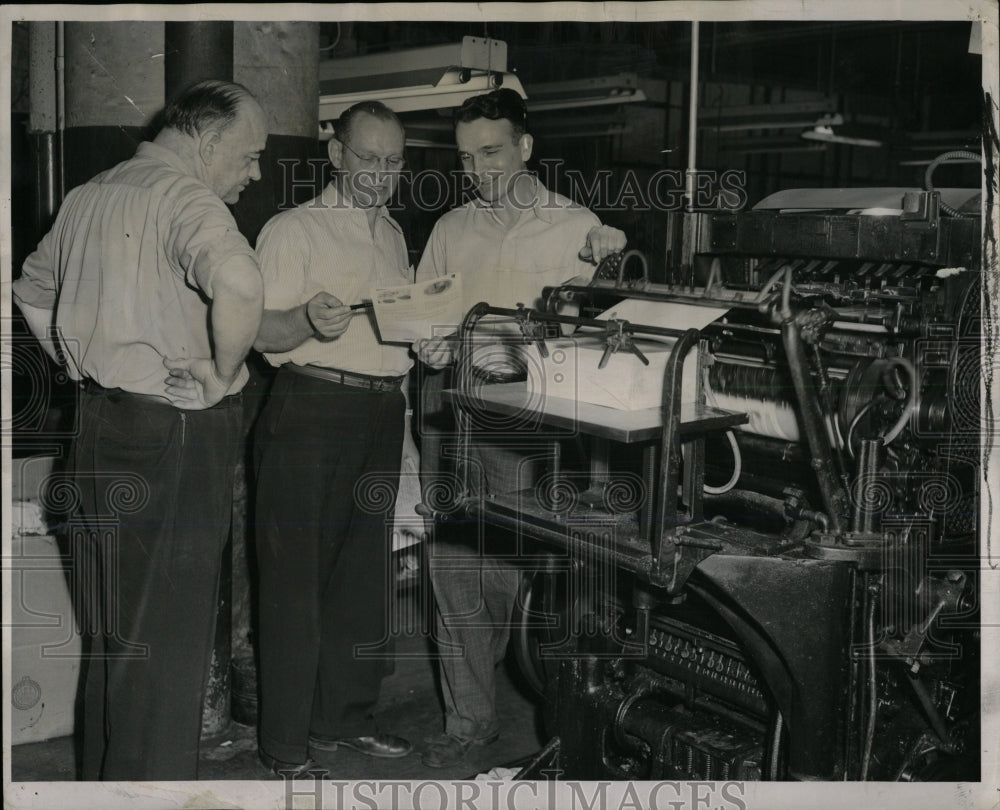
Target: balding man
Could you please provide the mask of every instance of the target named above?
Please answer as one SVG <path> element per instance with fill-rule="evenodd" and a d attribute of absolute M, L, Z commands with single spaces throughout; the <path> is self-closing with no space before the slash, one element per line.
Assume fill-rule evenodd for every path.
<path fill-rule="evenodd" d="M 408 741 L 377 728 L 373 715 L 382 679 L 391 665 L 387 639 L 393 584 L 389 563 L 391 519 L 404 442 L 404 380 L 413 363 L 406 345 L 382 344 L 365 309 L 352 309 L 376 289 L 412 283 L 403 231 L 386 209 L 404 165 L 404 130 L 395 113 L 379 102 L 360 102 L 343 113 L 327 149 L 337 175 L 317 198 L 277 215 L 262 230 L 257 246 L 265 289 L 265 312 L 256 346 L 278 371 L 255 430 L 257 547 L 260 587 L 261 760 L 276 773 L 297 778 L 321 774 L 329 753 L 345 747 L 372 757 L 395 758 L 410 753 Z"/>
<path fill-rule="evenodd" d="M 258 162 L 267 140 L 266 113 L 242 85 L 209 80 L 188 88 L 165 110 L 165 126 L 153 141 L 140 144 L 136 155 L 69 192 L 52 229 L 26 261 L 12 294 L 33 333 L 81 387 L 73 460 L 78 509 L 73 518 L 74 573 L 79 593 L 78 619 L 90 644 L 85 675 L 82 777 L 89 780 L 196 780 L 204 687 L 213 646 L 219 566 L 230 523 L 233 474 L 242 439 L 240 392 L 249 377 L 243 361 L 258 331 L 262 313 L 262 283 L 255 255 L 227 208 L 260 173 Z"/>

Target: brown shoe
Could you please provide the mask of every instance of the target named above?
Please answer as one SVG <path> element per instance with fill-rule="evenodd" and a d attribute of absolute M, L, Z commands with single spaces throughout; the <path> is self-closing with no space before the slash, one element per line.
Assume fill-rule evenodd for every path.
<path fill-rule="evenodd" d="M 412 750 L 412 745 L 406 740 L 396 735 L 380 733 L 373 736 L 364 736 L 345 738 L 329 738 L 317 735 L 309 735 L 309 746 L 313 749 L 323 751 L 334 751 L 341 747 L 352 749 L 368 756 L 380 758 L 398 758 L 407 756 Z"/>
<path fill-rule="evenodd" d="M 426 748 L 421 758 L 423 764 L 430 767 L 441 768 L 447 767 L 462 760 L 470 746 L 485 746 L 496 742 L 499 738 L 499 731 L 495 731 L 485 737 L 472 739 L 458 737 L 451 734 L 441 734 L 425 739 Z"/>

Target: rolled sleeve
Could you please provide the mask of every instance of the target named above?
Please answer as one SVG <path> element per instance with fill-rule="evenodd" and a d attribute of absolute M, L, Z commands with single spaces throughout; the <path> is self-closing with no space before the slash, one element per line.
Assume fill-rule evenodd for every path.
<path fill-rule="evenodd" d="M 53 254 L 54 238 L 51 230 L 43 239 L 34 252 L 29 255 L 22 266 L 22 274 L 12 285 L 12 296 L 16 302 L 42 309 L 54 309 L 57 297 Z"/>
<path fill-rule="evenodd" d="M 264 306 L 266 310 L 287 310 L 302 304 L 320 288 L 307 289 L 307 269 L 310 263 L 309 239 L 294 218 L 278 216 L 267 223 L 259 236 L 257 244 L 257 254 L 264 286 Z"/>
<path fill-rule="evenodd" d="M 167 244 L 173 261 L 181 268 L 188 283 L 203 292 L 209 298 L 213 297 L 212 281 L 215 271 L 229 260 L 237 256 L 244 256 L 256 262 L 256 256 L 246 239 L 239 231 L 231 214 L 222 201 L 205 187 L 185 195 L 176 202 L 175 216 L 170 219 L 170 234 Z"/>

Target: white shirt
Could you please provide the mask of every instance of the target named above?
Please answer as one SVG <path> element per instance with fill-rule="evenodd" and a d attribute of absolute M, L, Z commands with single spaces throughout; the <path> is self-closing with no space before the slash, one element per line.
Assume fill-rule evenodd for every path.
<path fill-rule="evenodd" d="M 319 292 L 328 292 L 347 305 L 370 299 L 372 290 L 412 283 L 405 241 L 400 226 L 383 207 L 379 207 L 373 235 L 365 209 L 357 208 L 331 183 L 317 198 L 277 215 L 266 224 L 258 239 L 257 248 L 264 285 L 264 308 L 270 310 L 287 310 L 306 302 Z M 314 365 L 376 376 L 398 376 L 407 373 L 413 363 L 408 345 L 380 343 L 371 311 L 363 310 L 354 315 L 347 330 L 334 340 L 322 340 L 312 337 L 290 351 L 265 353 L 266 358 L 274 367 L 290 362 L 300 365 Z"/>
<path fill-rule="evenodd" d="M 471 306 L 480 300 L 500 308 L 515 308 L 518 303 L 530 308 L 542 308 L 541 294 L 544 287 L 564 283 L 578 276 L 591 277 L 596 267 L 578 257 L 579 252 L 587 243 L 587 233 L 601 222 L 590 210 L 550 190 L 537 180 L 532 200 L 524 200 L 525 206 L 516 222 L 508 227 L 491 207 L 478 198 L 445 214 L 435 224 L 417 270 L 417 280 L 422 281 L 454 273 L 462 276 L 463 298 Z M 519 327 L 504 322 L 490 323 L 492 317 L 483 320 L 477 328 L 474 365 L 505 373 L 520 365 L 518 347 L 496 345 L 497 336 L 521 334 Z"/>
<path fill-rule="evenodd" d="M 211 357 L 207 298 L 211 300 L 213 272 L 235 256 L 255 257 L 224 202 L 171 150 L 150 141 L 138 146 L 136 155 L 73 189 L 64 200 L 53 228 L 24 263 L 21 277 L 13 285 L 14 299 L 42 309 L 54 309 L 62 349 L 69 362 L 66 370 L 73 379 L 90 378 L 105 387 L 161 397 L 166 396 L 164 358 Z M 249 374 L 243 366 L 233 391 L 244 386 Z"/>
<path fill-rule="evenodd" d="M 478 199 L 456 208 L 442 216 L 434 226 L 417 271 L 418 282 L 453 273 L 462 275 L 463 295 L 467 300 L 484 300 L 496 307 L 514 308 L 519 302 L 530 308 L 538 305 L 543 287 L 557 285 L 581 275 L 591 278 L 594 265 L 579 259 L 578 253 L 586 244 L 587 233 L 601 221 L 586 208 L 546 188 L 538 181 L 532 205 L 526 206 L 515 223 L 509 229 L 493 210 Z M 478 289 L 483 292 L 479 295 L 469 293 Z"/>

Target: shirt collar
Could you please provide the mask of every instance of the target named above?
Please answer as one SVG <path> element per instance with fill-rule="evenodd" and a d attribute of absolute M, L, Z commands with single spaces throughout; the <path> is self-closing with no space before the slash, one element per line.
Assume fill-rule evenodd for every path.
<path fill-rule="evenodd" d="M 170 149 L 166 147 L 151 141 L 145 141 L 140 143 L 137 149 L 135 156 L 151 158 L 167 164 L 172 168 L 185 175 L 195 177 L 191 169 L 180 156 Z"/>
<path fill-rule="evenodd" d="M 553 209 L 556 205 L 555 196 L 535 175 L 533 179 L 535 186 L 535 191 L 530 208 L 525 210 L 531 210 L 536 217 L 549 224 L 553 223 Z M 476 195 L 472 201 L 474 206 L 486 212 L 492 212 L 492 207 Z"/>
<path fill-rule="evenodd" d="M 322 191 L 319 198 L 320 207 L 328 207 L 337 209 L 354 211 L 364 215 L 366 210 L 355 205 L 351 199 L 343 194 L 335 181 L 331 181 Z M 402 233 L 402 228 L 392 217 L 385 206 L 377 206 L 377 218 L 383 220 L 397 231 Z"/>

